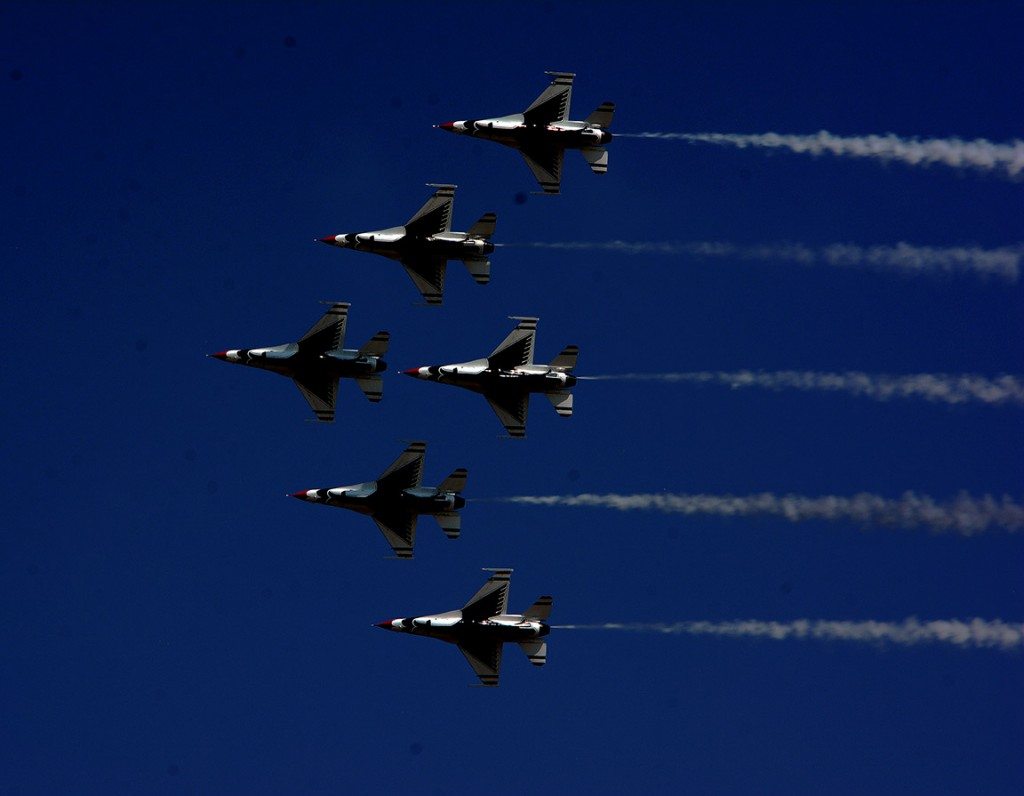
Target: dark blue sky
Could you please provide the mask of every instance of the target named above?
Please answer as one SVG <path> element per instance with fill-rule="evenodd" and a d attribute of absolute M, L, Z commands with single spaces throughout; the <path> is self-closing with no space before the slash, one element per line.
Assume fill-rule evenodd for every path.
<path fill-rule="evenodd" d="M 430 129 L 437 121 L 519 112 L 544 88 L 544 69 L 575 70 L 574 117 L 615 100 L 615 131 L 869 133 L 1007 140 L 1021 137 L 1020 3 L 496 4 L 79 5 L 0 4 L 3 253 L 5 518 L 0 559 L 0 792 L 520 792 L 531 789 L 595 792 L 1014 792 L 1024 788 L 1022 655 L 987 650 L 554 631 L 543 671 L 509 647 L 500 690 L 466 688 L 474 677 L 454 648 L 374 630 L 380 618 L 458 607 L 482 582 L 481 566 L 513 566 L 512 609 L 552 593 L 555 623 L 756 619 L 1024 618 L 1021 538 L 996 531 L 973 538 L 770 518 L 727 519 L 470 503 L 457 543 L 422 521 L 414 562 L 393 561 L 369 520 L 285 499 L 295 489 L 373 479 L 411 438 L 429 440 L 425 479 L 434 484 L 458 465 L 470 469 L 467 496 L 624 492 L 875 494 L 1022 494 L 1024 435 L 1020 408 L 875 401 L 841 395 L 616 382 L 581 383 L 568 422 L 536 398 L 526 441 L 498 439 L 499 425 L 479 397 L 395 376 L 394 369 L 483 356 L 512 328 L 507 315 L 539 315 L 538 360 L 578 343 L 581 373 L 756 369 L 1024 373 L 1022 287 L 970 277 L 914 277 L 763 262 L 519 249 L 498 250 L 487 288 L 451 264 L 444 308 L 417 307 L 412 286 L 394 263 L 313 243 L 321 235 L 404 223 L 438 181 L 458 183 L 454 228 L 496 211 L 498 242 L 640 240 L 1009 246 L 1022 240 L 1022 184 L 980 173 L 629 139 L 612 142 L 609 174 L 597 178 L 570 152 L 561 197 L 534 196 L 529 172 L 512 151 Z M 282 379 L 204 359 L 208 351 L 293 341 L 318 317 L 320 299 L 350 300 L 349 342 L 359 344 L 379 328 L 393 333 L 384 401 L 376 407 L 343 382 L 336 425 L 313 425 L 299 393 Z"/>

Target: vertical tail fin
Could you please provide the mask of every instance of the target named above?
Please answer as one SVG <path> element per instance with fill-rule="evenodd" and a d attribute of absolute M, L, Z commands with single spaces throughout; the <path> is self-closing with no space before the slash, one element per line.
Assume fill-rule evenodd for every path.
<path fill-rule="evenodd" d="M 585 123 L 605 129 L 611 125 L 615 107 L 614 103 L 605 101 L 585 119 Z"/>
<path fill-rule="evenodd" d="M 463 468 L 456 468 L 438 487 L 438 491 L 460 492 L 464 490 L 468 475 L 467 469 Z"/>
<path fill-rule="evenodd" d="M 488 239 L 494 234 L 496 223 L 496 214 L 492 212 L 488 212 L 481 216 L 479 220 L 473 224 L 467 232 L 468 237 L 479 238 Z"/>
<path fill-rule="evenodd" d="M 549 617 L 552 609 L 553 597 L 546 595 L 538 598 L 535 602 L 524 614 L 525 618 L 545 620 Z"/>
<path fill-rule="evenodd" d="M 550 367 L 572 371 L 576 367 L 579 351 L 579 347 L 575 345 L 567 345 L 550 363 Z"/>
<path fill-rule="evenodd" d="M 382 356 L 387 353 L 390 339 L 390 334 L 386 331 L 379 331 L 365 344 L 359 350 L 359 355 Z"/>

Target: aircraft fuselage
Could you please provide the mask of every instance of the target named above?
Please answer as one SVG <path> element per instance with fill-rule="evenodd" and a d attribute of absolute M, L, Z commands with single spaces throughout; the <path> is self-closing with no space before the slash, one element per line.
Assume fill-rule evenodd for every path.
<path fill-rule="evenodd" d="M 283 345 L 262 348 L 229 350 L 212 355 L 225 361 L 263 369 L 291 377 L 308 372 L 327 373 L 333 376 L 353 378 L 363 377 L 382 372 L 386 369 L 387 364 L 381 357 L 362 354 L 352 349 L 340 349 L 328 352 L 306 353 L 295 342 Z"/>
<path fill-rule="evenodd" d="M 486 639 L 491 641 L 518 642 L 547 636 L 551 628 L 544 622 L 519 615 L 501 615 L 482 620 L 467 621 L 462 619 L 462 611 L 452 611 L 440 614 L 401 618 L 380 622 L 375 626 L 392 631 L 435 638 L 452 643 L 473 639 Z"/>
<path fill-rule="evenodd" d="M 527 124 L 522 113 L 508 116 L 476 120 L 467 120 L 443 123 L 439 127 L 453 133 L 493 141 L 518 149 L 546 148 L 563 149 L 581 149 L 601 146 L 610 142 L 614 135 L 609 131 L 582 121 L 567 121 L 544 124 Z"/>
<path fill-rule="evenodd" d="M 465 499 L 453 491 L 445 491 L 429 487 L 411 487 L 396 493 L 382 493 L 377 486 L 377 482 L 373 481 L 354 485 L 307 490 L 293 495 L 307 501 L 350 510 L 368 515 L 383 512 L 390 508 L 409 514 L 444 514 L 459 510 L 465 506 Z"/>
<path fill-rule="evenodd" d="M 319 239 L 323 242 L 342 248 L 368 252 L 399 260 L 410 258 L 433 258 L 456 259 L 482 258 L 494 251 L 494 244 L 481 237 L 474 237 L 462 232 L 443 232 L 427 236 L 410 235 L 404 226 L 357 233 L 344 233 Z"/>
<path fill-rule="evenodd" d="M 438 366 L 428 366 L 402 371 L 407 375 L 421 379 L 460 387 L 481 393 L 520 392 L 552 392 L 573 387 L 577 382 L 577 378 L 565 370 L 545 365 L 527 365 L 509 369 L 489 368 L 484 360 Z"/>

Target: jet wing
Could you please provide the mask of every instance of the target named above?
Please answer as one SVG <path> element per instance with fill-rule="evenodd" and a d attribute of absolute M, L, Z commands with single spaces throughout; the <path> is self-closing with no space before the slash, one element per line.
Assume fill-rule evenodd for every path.
<path fill-rule="evenodd" d="M 405 489 L 420 486 L 426 447 L 426 442 L 416 441 L 411 443 L 403 452 L 377 479 L 378 490 L 399 492 Z"/>
<path fill-rule="evenodd" d="M 450 231 L 455 185 L 435 185 L 436 191 L 410 220 L 405 225 L 406 233 L 415 237 L 424 237 Z"/>
<path fill-rule="evenodd" d="M 503 642 L 487 639 L 463 639 L 458 644 L 459 649 L 480 680 L 482 685 L 492 687 L 498 686 L 499 676 L 503 647 Z"/>
<path fill-rule="evenodd" d="M 491 577 L 463 607 L 461 611 L 463 620 L 470 621 L 478 621 L 505 614 L 507 610 L 509 586 L 512 569 L 493 569 Z"/>
<path fill-rule="evenodd" d="M 401 263 L 427 303 L 431 305 L 438 305 L 442 303 L 447 260 L 439 257 L 421 257 L 417 258 L 403 257 Z"/>
<path fill-rule="evenodd" d="M 523 438 L 526 434 L 526 426 L 529 403 L 529 393 L 501 394 L 486 394 L 484 396 L 511 438 Z"/>
<path fill-rule="evenodd" d="M 488 357 L 488 367 L 508 370 L 519 366 L 533 364 L 533 355 L 535 334 L 538 318 L 530 317 L 514 317 L 519 322 L 516 327 L 494 350 Z"/>
<path fill-rule="evenodd" d="M 559 194 L 564 156 L 564 150 L 560 148 L 540 148 L 532 147 L 519 150 L 529 168 L 545 194 Z"/>
<path fill-rule="evenodd" d="M 380 530 L 391 547 L 396 557 L 404 559 L 412 559 L 418 515 L 398 512 L 373 514 L 371 517 Z"/>
<path fill-rule="evenodd" d="M 349 304 L 344 302 L 337 302 L 332 304 L 330 308 L 309 330 L 298 342 L 300 350 L 321 353 L 342 348 L 344 342 Z"/>
<path fill-rule="evenodd" d="M 338 379 L 327 375 L 309 374 L 294 377 L 293 381 L 314 412 L 318 421 L 325 422 L 333 422 L 335 418 L 335 409 L 338 386 Z"/>
<path fill-rule="evenodd" d="M 530 106 L 523 113 L 525 123 L 531 125 L 547 125 L 551 123 L 565 121 L 569 114 L 574 73 L 556 72 L 547 72 L 555 78 L 552 82 Z"/>

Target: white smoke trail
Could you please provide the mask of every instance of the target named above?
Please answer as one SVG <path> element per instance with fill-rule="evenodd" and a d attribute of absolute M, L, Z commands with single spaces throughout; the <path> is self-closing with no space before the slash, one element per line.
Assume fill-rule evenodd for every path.
<path fill-rule="evenodd" d="M 990 405 L 1024 406 L 1024 384 L 1019 377 L 1005 374 L 990 378 L 974 374 L 873 374 L 861 372 L 761 371 L 742 370 L 733 372 L 713 371 L 663 373 L 633 373 L 580 376 L 584 380 L 607 381 L 613 380 L 678 382 L 725 385 L 732 388 L 755 387 L 774 390 L 794 389 L 803 391 L 842 392 L 879 401 L 887 401 L 894 398 L 915 398 L 950 404 L 980 403 Z"/>
<path fill-rule="evenodd" d="M 765 261 L 784 261 L 807 265 L 824 265 L 838 267 L 857 267 L 914 274 L 971 274 L 997 277 L 1011 283 L 1017 281 L 1024 252 L 1024 245 L 1019 244 L 991 249 L 967 246 L 945 248 L 941 247 L 918 246 L 903 242 L 890 246 L 864 246 L 838 243 L 816 248 L 796 243 L 741 245 L 726 242 L 696 241 L 633 242 L 614 240 L 603 242 L 549 242 L 507 243 L 501 245 L 560 250 L 603 250 L 631 254 L 650 253 Z"/>
<path fill-rule="evenodd" d="M 649 132 L 634 134 L 617 134 L 616 137 L 673 140 L 748 148 L 779 148 L 815 156 L 823 154 L 901 162 L 913 166 L 940 164 L 957 169 L 971 169 L 999 174 L 1015 180 L 1024 175 L 1024 141 L 1015 139 L 1006 143 L 995 143 L 982 138 L 969 141 L 956 138 L 936 139 L 904 138 L 894 134 L 855 136 L 838 136 L 823 130 L 814 135 L 796 135 L 772 133 L 758 134 L 688 133 Z"/>
<path fill-rule="evenodd" d="M 743 620 L 722 622 L 688 621 L 668 624 L 650 623 L 611 623 L 580 625 L 552 625 L 555 629 L 578 630 L 613 630 L 681 635 L 707 635 L 737 638 L 762 638 L 780 641 L 792 639 L 812 639 L 826 641 L 845 641 L 906 646 L 941 643 L 964 648 L 983 648 L 1011 652 L 1024 649 L 1024 623 L 1011 623 L 996 619 L 941 620 L 921 621 L 912 617 L 899 622 L 863 621 L 839 621 L 800 619 L 787 622 L 752 620 Z"/>
<path fill-rule="evenodd" d="M 1005 494 L 1000 500 L 990 495 L 975 498 L 962 491 L 953 501 L 940 502 L 928 496 L 908 491 L 896 500 L 865 492 L 843 497 L 831 495 L 814 497 L 789 494 L 762 493 L 743 496 L 704 494 L 643 493 L 639 494 L 589 494 L 542 496 L 518 496 L 499 499 L 508 502 L 528 505 L 608 508 L 620 511 L 654 511 L 673 514 L 733 517 L 763 515 L 780 517 L 794 523 L 809 521 L 847 521 L 867 526 L 906 528 L 926 528 L 937 533 L 953 533 L 969 536 L 992 530 L 1015 532 L 1024 529 L 1024 506 Z"/>

